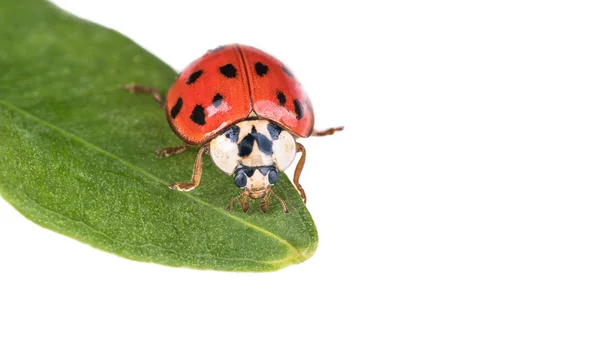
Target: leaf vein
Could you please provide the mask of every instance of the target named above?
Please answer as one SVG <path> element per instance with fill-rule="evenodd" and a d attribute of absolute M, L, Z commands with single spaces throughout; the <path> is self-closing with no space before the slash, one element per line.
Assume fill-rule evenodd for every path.
<path fill-rule="evenodd" d="M 144 248 L 149 247 L 184 256 L 199 258 L 204 258 L 229 261 L 246 261 L 264 264 L 275 265 L 286 262 L 295 258 L 295 256 L 291 256 L 283 259 L 277 260 L 264 261 L 247 258 L 230 258 L 220 257 L 209 254 L 194 254 L 181 252 L 173 249 L 167 248 L 151 243 L 135 244 L 115 238 L 81 220 L 73 218 L 61 213 L 55 211 L 41 204 L 23 192 L 21 194 L 23 198 L 52 214 L 57 216 L 82 225 L 93 233 L 96 233 L 109 239 L 117 243 L 134 248 Z"/>
<path fill-rule="evenodd" d="M 130 162 L 112 153 L 107 151 L 88 141 L 64 129 L 50 123 L 38 117 L 3 100 L 0 100 L 0 104 L 29 118 L 70 138 L 75 140 L 88 147 L 119 162 L 123 165 L 146 176 L 147 177 L 167 187 L 169 183 L 145 170 L 136 166 Z M 277 235 L 272 232 L 251 223 L 228 212 L 189 193 L 184 193 L 185 196 L 205 206 L 212 208 L 219 213 L 230 218 L 239 223 L 274 239 L 287 246 L 289 250 L 290 255 L 289 259 L 304 258 L 304 254 L 301 254 L 298 249 L 291 244 L 286 240 Z"/>

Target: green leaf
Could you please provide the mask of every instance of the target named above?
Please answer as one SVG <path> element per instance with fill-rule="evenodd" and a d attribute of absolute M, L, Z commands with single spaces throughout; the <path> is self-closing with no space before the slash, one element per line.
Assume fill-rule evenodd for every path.
<path fill-rule="evenodd" d="M 317 233 L 311 217 L 294 187 L 284 175 L 274 190 L 288 202 L 290 213 L 286 215 L 278 203 L 272 202 L 268 213 L 262 214 L 257 203 L 252 203 L 248 214 L 243 213 L 237 203 L 230 213 L 224 209 L 230 198 L 239 192 L 230 177 L 218 170 L 206 155 L 201 186 L 189 193 L 170 190 L 167 184 L 190 179 L 197 150 L 190 150 L 171 158 L 157 159 L 153 151 L 166 146 L 180 145 L 181 141 L 171 132 L 163 112 L 150 96 L 131 94 L 120 89 L 123 84 L 132 82 L 159 88 L 164 95 L 177 74 L 162 62 L 125 37 L 113 31 L 76 18 L 42 0 L 0 0 L 0 146 L 0 194 L 20 212 L 37 224 L 109 252 L 135 260 L 204 269 L 243 271 L 269 271 L 306 260 L 314 253 L 317 245 Z"/>

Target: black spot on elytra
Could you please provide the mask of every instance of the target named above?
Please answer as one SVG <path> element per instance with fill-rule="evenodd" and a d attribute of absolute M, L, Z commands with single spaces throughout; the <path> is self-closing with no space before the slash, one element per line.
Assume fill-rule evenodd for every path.
<path fill-rule="evenodd" d="M 266 75 L 269 69 L 268 66 L 267 66 L 260 62 L 256 62 L 258 63 L 255 63 L 255 68 L 257 75 L 262 76 Z"/>
<path fill-rule="evenodd" d="M 296 114 L 296 119 L 299 120 L 304 116 L 304 111 L 303 107 L 301 103 L 298 99 L 296 99 L 293 101 L 294 105 L 294 110 Z"/>
<path fill-rule="evenodd" d="M 218 93 L 213 97 L 212 105 L 213 103 L 213 106 L 218 108 L 221 104 L 223 100 L 223 96 Z"/>
<path fill-rule="evenodd" d="M 224 131 L 223 135 L 234 143 L 236 143 L 239 137 L 240 128 L 238 126 L 234 125 Z"/>
<path fill-rule="evenodd" d="M 237 69 L 230 63 L 220 67 L 220 71 L 225 77 L 230 78 L 235 78 L 237 73 Z"/>
<path fill-rule="evenodd" d="M 277 93 L 277 98 L 281 106 L 284 106 L 287 100 L 285 94 L 283 92 L 279 91 Z"/>
<path fill-rule="evenodd" d="M 171 112 L 171 117 L 174 119 L 179 113 L 182 107 L 183 103 L 183 102 L 182 98 L 178 98 L 178 99 L 175 105 L 172 107 Z"/>
<path fill-rule="evenodd" d="M 187 81 L 186 84 L 189 85 L 193 84 L 203 73 L 203 70 L 199 70 L 193 73 L 189 76 Z"/>
<path fill-rule="evenodd" d="M 238 145 L 238 155 L 241 157 L 245 157 L 251 154 L 255 140 L 258 145 L 260 151 L 267 155 L 272 155 L 273 151 L 272 147 L 273 145 L 272 141 L 268 139 L 264 134 L 258 133 L 255 127 L 253 126 L 251 133 L 245 136 L 242 140 Z"/>
<path fill-rule="evenodd" d="M 267 126 L 267 128 L 273 140 L 277 140 L 282 130 L 282 128 L 275 124 L 269 123 Z"/>
<path fill-rule="evenodd" d="M 202 105 L 196 105 L 192 112 L 191 117 L 190 117 L 193 122 L 199 125 L 204 125 L 206 124 L 205 115 L 204 109 Z"/>
<path fill-rule="evenodd" d="M 284 73 L 288 75 L 290 77 L 294 79 L 295 79 L 295 77 L 291 71 L 285 66 L 281 66 L 282 69 Z"/>

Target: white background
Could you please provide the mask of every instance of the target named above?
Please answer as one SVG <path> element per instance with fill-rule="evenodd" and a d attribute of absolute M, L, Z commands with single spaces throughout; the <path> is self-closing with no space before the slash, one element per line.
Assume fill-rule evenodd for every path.
<path fill-rule="evenodd" d="M 424 1 L 401 3 L 378 1 L 359 2 L 213 1 L 97 1 L 61 0 L 56 3 L 80 16 L 121 31 L 178 70 L 209 49 L 232 41 L 254 45 L 284 60 L 301 80 L 316 109 L 317 128 L 344 125 L 346 130 L 336 136 L 305 140 L 309 159 L 302 179 L 320 236 L 320 247 L 309 261 L 274 273 L 248 274 L 178 269 L 126 260 L 100 251 L 32 224 L 0 200 L 0 336 L 568 336 L 600 336 L 600 157 L 600 12 L 594 1 Z"/>

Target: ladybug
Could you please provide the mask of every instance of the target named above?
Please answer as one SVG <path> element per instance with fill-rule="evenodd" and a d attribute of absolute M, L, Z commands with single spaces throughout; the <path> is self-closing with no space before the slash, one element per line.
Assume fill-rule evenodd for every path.
<path fill-rule="evenodd" d="M 288 212 L 287 203 L 270 188 L 279 181 L 279 172 L 291 166 L 297 152 L 303 153 L 295 170 L 293 181 L 302 198 L 306 203 L 306 195 L 299 181 L 305 160 L 306 152 L 304 146 L 296 141 L 300 137 L 331 135 L 344 127 L 331 128 L 320 132 L 313 130 L 314 116 L 311 103 L 293 74 L 284 64 L 269 54 L 252 47 L 232 43 L 210 50 L 183 70 L 169 90 L 165 103 L 157 89 L 130 84 L 123 87 L 131 92 L 151 94 L 165 111 L 168 122 L 173 131 L 183 142 L 182 146 L 164 148 L 157 151 L 158 157 L 168 157 L 182 152 L 192 146 L 200 147 L 194 167 L 191 183 L 175 183 L 168 187 L 182 191 L 191 191 L 199 185 L 202 171 L 203 154 L 209 154 L 217 167 L 233 177 L 233 183 L 243 191 L 231 199 L 226 209 L 230 210 L 233 203 L 239 199 L 243 211 L 248 212 L 248 199 L 264 199 L 260 206 L 263 212 L 267 212 L 271 196 L 276 197 L 282 204 L 284 211 Z"/>

